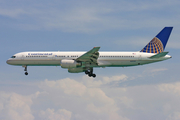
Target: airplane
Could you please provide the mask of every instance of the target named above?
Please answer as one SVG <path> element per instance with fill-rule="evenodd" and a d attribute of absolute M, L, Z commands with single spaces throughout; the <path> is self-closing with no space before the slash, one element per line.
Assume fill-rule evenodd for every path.
<path fill-rule="evenodd" d="M 12 65 L 22 66 L 24 67 L 25 75 L 28 75 L 27 68 L 27 66 L 60 66 L 63 68 L 68 69 L 69 74 L 70 73 L 77 73 L 84 72 L 90 77 L 96 77 L 96 74 L 93 73 L 93 68 L 97 68 L 114 67 L 124 67 L 142 65 L 156 62 L 166 60 L 172 58 L 168 53 L 164 51 L 165 48 L 173 27 L 164 27 L 143 49 L 139 51 L 135 52 L 99 52 L 100 47 L 95 47 L 92 49 L 86 52 L 63 52 L 59 51 L 55 52 L 21 52 L 14 55 L 6 61 L 7 64 Z"/>

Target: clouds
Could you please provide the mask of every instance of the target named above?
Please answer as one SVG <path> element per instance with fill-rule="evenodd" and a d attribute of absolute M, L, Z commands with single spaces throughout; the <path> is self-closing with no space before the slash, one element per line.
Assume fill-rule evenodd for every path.
<path fill-rule="evenodd" d="M 40 88 L 46 89 L 50 90 L 49 89 L 53 90 L 52 89 L 58 90 L 62 89 L 65 94 L 73 95 L 78 96 L 82 96 L 86 90 L 86 87 L 84 85 L 77 82 L 71 79 L 67 78 L 65 79 L 55 81 L 51 81 L 45 80 L 45 81 L 41 83 Z"/>
<path fill-rule="evenodd" d="M 175 0 L 173 2 L 165 1 L 157 1 L 153 2 L 148 1 L 144 2 L 140 1 L 135 2 L 133 1 L 125 1 L 113 2 L 105 1 L 107 2 L 98 1 L 94 2 L 90 1 L 83 1 L 79 0 L 75 2 L 76 1 L 59 1 L 45 2 L 40 4 L 38 1 L 26 2 L 20 0 L 21 4 L 14 3 L 13 7 L 12 4 L 7 2 L 3 2 L 1 10 L 0 15 L 12 18 L 12 19 L 16 20 L 16 24 L 18 23 L 21 29 L 32 30 L 40 30 L 44 29 L 49 30 L 60 30 L 64 32 L 93 33 L 100 32 L 108 30 L 127 29 L 134 29 L 145 27 L 143 26 L 150 27 L 157 27 L 157 21 L 163 21 L 163 24 L 159 22 L 158 26 L 163 26 L 161 25 L 172 23 L 174 20 L 173 24 L 178 24 L 178 20 L 177 22 L 176 19 L 170 19 L 175 17 L 179 17 L 179 16 L 167 13 L 172 17 L 166 18 L 167 14 L 166 15 L 160 14 L 156 14 L 162 12 L 161 10 L 166 7 L 167 8 L 171 7 L 171 10 L 175 12 L 174 9 L 176 10 L 178 8 L 172 8 L 171 5 L 177 5 L 180 3 Z M 29 5 L 24 8 L 27 4 Z M 11 6 L 11 8 L 8 7 Z"/>
<path fill-rule="evenodd" d="M 147 117 L 148 115 L 149 119 L 155 119 L 147 112 L 150 111 L 154 111 L 153 114 L 160 119 L 163 118 L 167 118 L 167 119 L 178 116 L 177 112 L 179 112 L 179 108 L 174 106 L 174 102 L 178 104 L 178 99 L 179 101 L 180 97 L 172 94 L 167 95 L 166 93 L 162 95 L 162 93 L 164 89 L 162 89 L 164 85 L 162 84 L 158 86 L 150 85 L 143 85 L 131 87 L 123 88 L 113 87 L 112 89 L 110 86 L 114 80 L 113 80 L 105 87 L 100 88 L 103 84 L 97 86 L 97 84 L 93 84 L 94 83 L 92 82 L 97 80 L 92 80 L 88 83 L 84 83 L 83 78 L 81 82 L 81 80 L 77 80 L 75 81 L 80 81 L 75 84 L 73 79 L 69 80 L 70 79 L 65 79 L 56 81 L 56 83 L 62 82 L 62 86 L 59 86 L 58 92 L 59 91 L 63 92 L 63 96 L 64 98 L 68 98 L 68 100 L 64 100 L 70 102 L 72 107 L 76 103 L 75 107 L 76 106 L 78 106 L 78 111 L 82 111 L 79 113 L 73 111 L 77 111 L 76 110 L 72 108 L 70 108 L 73 115 L 72 114 L 72 119 L 77 117 L 78 119 L 87 118 L 92 119 L 91 116 L 95 117 L 97 119 L 132 119 L 143 119 Z M 76 91 L 72 92 L 66 92 L 66 88 L 68 88 L 67 86 L 70 86 Z M 128 114 L 132 113 L 130 114 L 136 114 L 136 112 L 145 114 L 141 116 L 132 116 Z M 122 78 L 123 74 L 122 76 L 113 76 L 110 78 Z M 71 99 L 69 101 L 70 97 L 74 96 L 73 103 Z M 63 85 L 66 80 L 67 87 L 62 87 L 65 85 Z M 162 110 L 160 111 L 156 111 L 157 106 L 158 107 Z M 100 80 L 102 84 L 104 80 L 102 77 Z M 82 91 L 83 94 L 79 94 L 79 91 Z M 71 81 L 75 86 L 71 86 Z M 78 86 L 80 87 L 76 87 L 76 84 L 80 85 Z M 166 84 L 170 86 L 172 85 L 170 84 Z M 175 96 L 176 100 L 173 100 Z M 159 104 L 160 101 L 164 101 L 160 103 Z M 173 96 L 173 99 L 170 98 Z M 92 85 L 88 85 L 88 84 L 92 84 Z M 46 89 L 43 90 L 47 90 L 47 87 Z M 171 100 L 171 102 L 168 101 Z M 79 114 L 82 113 L 84 114 Z"/>
<path fill-rule="evenodd" d="M 24 36 L 19 44 L 24 40 L 28 43 L 24 49 L 28 48 L 32 51 L 32 47 L 28 47 L 31 45 L 35 46 L 37 50 L 46 50 L 46 44 L 40 48 L 37 44 L 41 44 L 43 40 L 47 39 L 47 41 L 53 37 L 54 41 L 52 41 L 58 50 L 60 43 L 56 42 L 59 40 L 67 45 L 73 40 L 75 44 L 71 44 L 72 47 L 77 46 L 77 42 L 80 47 L 84 47 L 87 41 L 93 41 L 87 45 L 92 46 L 98 45 L 102 47 L 107 47 L 111 50 L 139 50 L 143 48 L 164 26 L 174 26 L 177 30 L 173 30 L 173 35 L 169 38 L 176 41 L 170 41 L 168 46 L 171 48 L 179 49 L 179 41 L 175 39 L 179 37 L 178 31 L 179 21 L 178 21 L 180 17 L 177 11 L 179 11 L 179 1 L 175 0 L 171 1 L 143 1 L 139 0 L 135 2 L 133 1 L 87 1 L 89 0 L 84 1 L 80 0 L 76 1 L 58 1 L 54 0 L 50 2 L 48 1 L 44 2 L 40 1 L 24 1 L 20 0 L 16 3 L 11 0 L 8 1 L 2 1 L 0 6 L 1 26 L 3 32 L 6 29 L 11 29 L 16 34 L 17 30 L 21 31 L 16 37 L 18 42 L 20 36 L 24 35 Z M 37 46 L 28 41 L 29 40 L 36 40 Z M 63 48 L 62 50 L 67 50 L 70 48 Z M 112 48 L 111 49 L 110 44 L 115 47 Z M 112 40 L 111 44 L 107 41 Z M 6 34 L 10 31 L 7 30 Z M 32 33 L 33 30 L 36 33 Z M 4 39 L 7 39 L 6 35 Z M 50 49 L 54 51 L 54 48 Z M 151 31 L 155 31 L 154 33 Z M 174 36 L 174 38 L 170 38 Z M 85 48 L 82 50 L 86 50 Z M 106 44 L 109 43 L 110 45 Z M 128 46 L 130 47 L 123 47 Z"/>
<path fill-rule="evenodd" d="M 91 119 L 91 115 L 95 115 L 97 119 L 101 118 L 108 119 L 112 118 L 116 119 L 123 118 L 117 114 L 118 109 L 115 104 L 114 100 L 110 98 L 99 88 L 98 87 L 90 88 L 84 85 L 83 83 L 79 82 L 78 82 L 73 79 L 65 78 L 67 79 L 65 79 L 54 81 L 45 80 L 45 81 L 41 83 L 40 88 L 42 88 L 45 92 L 51 96 L 51 100 L 55 102 L 57 102 L 57 100 L 63 99 L 65 100 L 61 100 L 65 102 L 65 101 L 69 103 L 70 105 L 68 108 L 72 110 L 76 117 L 79 113 L 76 112 L 76 110 L 80 111 L 81 114 L 79 115 L 84 119 Z M 65 105 L 62 104 L 64 103 L 59 103 L 61 107 L 68 107 Z M 84 114 L 90 113 L 90 115 L 84 115 L 81 113 L 86 113 Z M 112 77 L 114 78 L 118 78 L 119 80 L 118 76 Z M 105 116 L 109 117 L 108 118 L 104 117 Z M 55 95 L 59 95 L 58 97 Z M 101 114 L 103 115 L 102 117 Z"/>
<path fill-rule="evenodd" d="M 160 69 L 154 69 L 150 71 L 152 72 L 158 72 L 168 70 L 167 68 L 158 68 Z"/>
<path fill-rule="evenodd" d="M 49 108 L 45 111 L 40 111 L 39 115 L 42 120 L 70 120 L 71 116 L 71 112 L 64 109 L 60 109 L 56 111 L 53 110 L 55 109 L 51 109 Z"/>
<path fill-rule="evenodd" d="M 34 118 L 33 114 L 32 116 L 31 105 L 33 104 L 32 100 L 30 96 L 23 96 L 16 93 L 12 93 L 0 92 L 0 118 L 4 120 L 12 120 L 16 119 L 21 120 L 27 119 L 25 120 L 33 120 Z"/>
<path fill-rule="evenodd" d="M 167 120 L 179 120 L 180 118 L 180 112 L 177 112 L 173 113 L 173 114 L 168 116 Z"/>
<path fill-rule="evenodd" d="M 164 92 L 167 92 L 178 95 L 179 97 L 180 93 L 180 87 L 179 89 L 180 84 L 178 81 L 177 83 L 167 84 L 163 84 L 159 85 L 159 89 Z"/>
<path fill-rule="evenodd" d="M 120 75 L 109 77 L 103 76 L 105 77 L 101 77 L 101 80 L 98 80 L 94 81 L 94 79 L 90 78 L 85 77 L 87 76 L 83 76 L 83 84 L 84 84 L 88 87 L 99 87 L 104 85 L 105 86 L 110 84 L 112 86 L 118 84 L 116 83 L 120 83 L 127 80 L 128 76 L 127 76 L 123 74 L 121 75 Z"/>
<path fill-rule="evenodd" d="M 143 85 L 122 87 L 118 86 L 118 85 L 128 81 L 133 81 L 130 76 L 122 74 L 122 75 L 99 77 L 97 79 L 89 78 L 85 76 L 75 79 L 71 78 L 67 78 L 56 80 L 45 80 L 35 84 L 33 88 L 37 87 L 41 91 L 38 91 L 29 95 L 23 95 L 13 92 L 0 92 L 0 111 L 1 119 L 7 120 L 16 118 L 21 120 L 25 118 L 29 120 L 55 120 L 59 119 L 66 120 L 82 120 L 86 119 L 89 120 L 93 119 L 116 120 L 129 120 L 133 119 L 137 120 L 142 119 L 165 119 L 169 120 L 174 119 L 179 119 L 180 108 L 179 104 L 180 96 L 178 87 L 180 83 L 179 82 L 166 84 L 162 83 L 158 85 L 155 84 L 151 85 Z M 142 76 L 144 79 L 148 76 Z"/>

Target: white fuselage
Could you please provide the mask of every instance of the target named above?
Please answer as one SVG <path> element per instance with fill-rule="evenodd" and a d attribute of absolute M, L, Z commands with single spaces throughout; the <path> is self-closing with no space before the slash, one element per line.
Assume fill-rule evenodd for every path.
<path fill-rule="evenodd" d="M 61 60 L 74 60 L 87 52 L 23 52 L 13 55 L 15 56 L 7 60 L 7 63 L 12 65 L 27 66 L 60 66 Z M 147 64 L 149 63 L 161 61 L 171 58 L 171 56 L 167 55 L 163 57 L 154 59 L 148 58 L 156 54 L 152 53 L 134 52 L 99 52 L 99 56 L 97 60 L 97 63 L 99 64 L 93 64 L 88 66 L 89 67 L 118 67 L 133 66 Z M 87 67 L 88 64 L 89 63 L 84 63 L 83 62 L 82 67 Z"/>

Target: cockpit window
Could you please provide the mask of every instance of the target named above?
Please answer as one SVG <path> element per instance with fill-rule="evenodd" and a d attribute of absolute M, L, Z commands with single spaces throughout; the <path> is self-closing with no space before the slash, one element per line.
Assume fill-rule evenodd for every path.
<path fill-rule="evenodd" d="M 11 58 L 16 58 L 16 56 L 12 56 Z"/>

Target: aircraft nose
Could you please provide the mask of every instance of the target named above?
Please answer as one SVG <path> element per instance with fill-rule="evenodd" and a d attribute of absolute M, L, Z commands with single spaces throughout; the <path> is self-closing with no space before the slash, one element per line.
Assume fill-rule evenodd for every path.
<path fill-rule="evenodd" d="M 6 63 L 9 64 L 10 64 L 10 60 L 7 60 Z"/>

